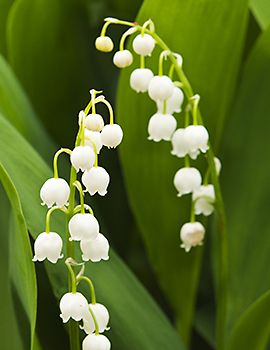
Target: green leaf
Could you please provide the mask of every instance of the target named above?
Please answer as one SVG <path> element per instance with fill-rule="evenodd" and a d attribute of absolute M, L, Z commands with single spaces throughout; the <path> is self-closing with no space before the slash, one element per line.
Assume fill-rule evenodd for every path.
<path fill-rule="evenodd" d="M 0 0 L 0 53 L 6 55 L 7 50 L 6 43 L 6 27 L 7 19 L 12 3 L 13 5 L 14 0 Z"/>
<path fill-rule="evenodd" d="M 193 315 L 193 310 L 198 282 L 202 249 L 195 249 L 187 255 L 179 246 L 179 231 L 181 226 L 189 217 L 190 203 L 188 199 L 179 201 L 171 181 L 176 171 L 183 163 L 170 155 L 170 145 L 165 143 L 156 144 L 147 140 L 147 125 L 149 118 L 155 111 L 154 103 L 146 96 L 138 95 L 129 88 L 129 78 L 131 71 L 136 65 L 122 73 L 119 86 L 117 103 L 118 107 L 118 119 L 124 130 L 125 137 L 121 151 L 121 156 L 129 198 L 145 242 L 151 263 L 170 302 L 176 312 L 182 335 L 187 340 L 189 336 Z M 144 4 L 137 20 L 140 24 L 150 17 L 155 23 L 157 32 L 165 41 L 173 51 L 180 52 L 184 58 L 184 68 L 194 88 L 201 96 L 202 110 L 211 133 L 217 144 L 225 116 L 232 98 L 243 45 L 247 14 L 247 0 L 238 1 L 186 0 L 169 0 L 165 2 L 161 0 L 147 0 Z M 148 57 L 145 64 L 157 72 L 157 55 L 153 54 L 150 60 Z M 179 116 L 179 124 L 183 123 L 182 115 Z"/>
<path fill-rule="evenodd" d="M 270 27 L 261 36 L 255 46 L 245 66 L 235 105 L 227 128 L 224 133 L 224 149 L 222 158 L 224 162 L 222 177 L 223 187 L 228 215 L 230 279 L 228 322 L 228 329 L 231 330 L 238 318 L 242 314 L 264 293 L 270 289 L 270 276 L 266 272 L 266 267 L 269 263 L 269 257 L 270 243 L 269 239 L 270 229 L 270 222 L 268 204 L 270 192 L 269 183 L 270 170 L 267 156 L 270 151 L 270 145 L 268 141 L 270 124 L 269 113 L 270 67 Z"/>
<path fill-rule="evenodd" d="M 116 255 L 112 252 L 109 262 L 94 264 L 87 264 L 86 274 L 92 277 L 96 287 L 98 300 L 106 304 L 111 312 L 111 329 L 109 336 L 116 348 L 136 350 L 143 349 L 148 350 L 160 348 L 171 350 L 179 350 L 184 348 L 176 333 L 151 297 Z M 38 155 L 24 139 L 0 116 L 0 128 L 4 131 L 0 141 L 0 159 L 15 185 L 20 197 L 30 233 L 35 238 L 40 232 L 44 231 L 44 224 L 46 209 L 40 205 L 39 190 L 43 182 L 53 174 Z M 66 292 L 67 272 L 63 260 L 55 265 L 49 263 L 45 264 L 55 295 L 59 298 Z M 52 223 L 52 229 L 63 235 L 65 227 L 63 220 L 59 216 L 55 216 Z M 89 289 L 83 288 L 83 292 L 87 295 Z"/>
<path fill-rule="evenodd" d="M 267 28 L 270 23 L 270 2 L 267 0 L 250 0 L 250 6 L 251 10 L 253 13 L 261 28 L 264 30 Z"/>
<path fill-rule="evenodd" d="M 14 74 L 5 59 L 0 54 L 0 111 L 13 125 L 47 160 L 48 156 L 48 153 L 53 152 L 53 148 L 51 140 L 44 130 L 35 113 L 28 99 Z M 42 143 L 39 141 L 42 139 Z"/>
<path fill-rule="evenodd" d="M 8 54 L 9 62 L 22 83 L 35 109 L 48 130 L 60 143 L 73 138 L 74 127 L 76 127 L 76 120 L 71 116 L 77 116 L 79 108 L 83 108 L 87 101 L 89 88 L 96 87 L 88 85 L 94 83 L 93 79 L 97 68 L 93 64 L 93 55 L 90 54 L 93 49 L 93 39 L 89 33 L 88 20 L 86 8 L 86 1 L 70 0 L 47 0 L 17 0 L 12 9 L 8 22 Z M 101 71 L 96 81 L 98 91 L 101 87 L 100 82 L 103 72 Z M 58 130 L 65 127 L 65 133 L 59 134 Z"/>
<path fill-rule="evenodd" d="M 10 258 L 11 290 L 17 313 L 17 320 L 19 323 L 19 328 L 23 333 L 23 338 L 26 348 L 32 349 L 34 341 L 36 317 L 37 296 L 36 279 L 34 265 L 31 260 L 32 256 L 32 252 L 26 223 L 22 210 L 21 203 L 18 194 L 14 185 L 3 165 L 0 162 L 0 179 L 7 194 L 10 201 L 14 216 L 11 227 L 10 236 Z"/>
<path fill-rule="evenodd" d="M 266 349 L 268 342 L 270 334 L 270 323 L 269 314 L 265 311 L 270 309 L 270 291 L 269 291 L 263 295 L 250 306 L 238 320 L 232 332 L 229 345 L 227 350 L 251 349 L 262 350 Z"/>

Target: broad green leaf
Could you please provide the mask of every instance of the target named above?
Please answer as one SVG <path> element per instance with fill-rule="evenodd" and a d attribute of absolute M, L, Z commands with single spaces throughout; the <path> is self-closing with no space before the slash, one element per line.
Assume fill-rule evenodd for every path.
<path fill-rule="evenodd" d="M 9 259 L 10 257 L 10 271 L 11 291 L 13 298 L 14 306 L 16 309 L 16 318 L 19 328 L 22 333 L 23 340 L 26 347 L 27 348 L 32 350 L 34 341 L 36 317 L 37 296 L 36 279 L 34 265 L 31 259 L 32 255 L 31 247 L 27 227 L 23 213 L 21 203 L 15 187 L 13 183 L 1 162 L 0 163 L 0 179 L 7 194 L 11 205 L 14 217 L 11 222 L 10 240 L 9 244 L 10 248 Z"/>
<path fill-rule="evenodd" d="M 264 30 L 267 28 L 270 23 L 270 2 L 267 0 L 250 0 L 250 7 L 261 28 Z"/>
<path fill-rule="evenodd" d="M 49 153 L 53 151 L 53 147 L 49 138 L 38 119 L 27 97 L 17 79 L 8 64 L 2 56 L 0 56 L 0 111 L 27 140 L 46 158 Z M 42 139 L 42 143 L 39 141 Z"/>
<path fill-rule="evenodd" d="M 269 263 L 269 257 L 270 243 L 269 239 L 270 229 L 270 222 L 268 210 L 268 204 L 270 192 L 269 183 L 270 170 L 267 157 L 270 151 L 270 145 L 268 141 L 270 124 L 269 117 L 270 64 L 270 28 L 261 35 L 250 55 L 243 71 L 242 79 L 228 127 L 224 132 L 224 149 L 222 157 L 224 164 L 222 176 L 223 188 L 228 215 L 229 243 L 230 284 L 228 326 L 230 331 L 238 319 L 263 293 L 270 289 L 270 275 L 265 271 Z"/>
<path fill-rule="evenodd" d="M 270 334 L 270 321 L 268 312 L 266 311 L 270 309 L 270 292 L 268 291 L 252 304 L 244 313 L 238 320 L 234 328 L 233 329 L 228 348 L 228 350 L 251 349 L 262 350 L 266 349 L 268 342 Z"/>
<path fill-rule="evenodd" d="M 111 312 L 111 329 L 109 336 L 116 348 L 120 350 L 128 348 L 132 350 L 144 349 L 148 350 L 160 348 L 171 350 L 181 350 L 183 346 L 177 335 L 153 300 L 113 251 L 109 263 L 87 264 L 86 274 L 92 277 L 96 287 L 98 300 L 106 304 Z M 15 185 L 20 197 L 30 233 L 34 238 L 44 230 L 44 222 L 46 209 L 40 205 L 39 190 L 43 182 L 52 175 L 50 170 L 38 155 L 24 139 L 1 116 L 0 121 L 0 128 L 4 131 L 0 141 L 0 159 Z M 63 260 L 56 264 L 45 264 L 55 295 L 59 298 L 66 292 L 67 274 Z M 65 226 L 61 217 L 55 216 L 51 228 L 63 235 Z M 89 289 L 82 287 L 86 296 Z M 109 232 L 104 232 L 109 238 Z"/>
<path fill-rule="evenodd" d="M 94 72 L 98 69 L 93 64 L 93 56 L 90 51 L 93 50 L 93 39 L 89 33 L 89 27 L 85 1 L 69 0 L 39 0 L 35 1 L 29 0 L 18 0 L 12 8 L 8 22 L 8 54 L 9 62 L 22 83 L 35 109 L 49 131 L 60 143 L 72 139 L 74 127 L 76 127 L 76 117 L 78 112 L 87 102 L 89 89 L 94 87 L 98 90 L 102 89 L 100 82 L 104 71 L 98 71 L 100 78 L 95 80 L 98 86 L 94 86 Z M 59 133 L 59 130 L 64 128 L 65 133 Z"/>
<path fill-rule="evenodd" d="M 179 248 L 179 231 L 182 224 L 189 219 L 190 201 L 177 199 L 172 180 L 176 170 L 182 166 L 183 162 L 170 155 L 170 146 L 167 142 L 157 143 L 147 141 L 147 124 L 150 117 L 155 111 L 155 107 L 148 97 L 137 94 L 129 88 L 129 78 L 131 71 L 136 65 L 121 74 L 117 100 L 119 120 L 124 129 L 125 137 L 121 151 L 121 156 L 129 198 L 148 251 L 151 263 L 170 302 L 176 312 L 182 335 L 188 340 L 193 316 L 193 310 L 199 274 L 202 249 L 194 249 L 189 255 Z M 184 58 L 184 68 L 194 88 L 201 96 L 202 111 L 214 142 L 218 143 L 220 131 L 233 94 L 243 43 L 247 13 L 247 0 L 238 1 L 188 0 L 147 0 L 144 4 L 137 20 L 140 24 L 150 17 L 155 23 L 157 32 L 165 41 L 173 51 L 180 52 Z M 145 60 L 147 65 L 157 72 L 157 54 Z M 184 124 L 181 114 L 178 118 L 180 126 Z"/>
<path fill-rule="evenodd" d="M 0 53 L 1 53 L 5 55 L 7 50 L 6 43 L 6 27 L 7 19 L 12 3 L 13 5 L 14 0 L 0 0 Z"/>

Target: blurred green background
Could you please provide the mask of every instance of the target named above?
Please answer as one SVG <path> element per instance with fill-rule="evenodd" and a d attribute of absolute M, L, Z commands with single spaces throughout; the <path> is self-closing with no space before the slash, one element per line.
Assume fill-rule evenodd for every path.
<path fill-rule="evenodd" d="M 202 112 L 217 154 L 223 163 L 221 179 L 228 218 L 229 242 L 229 275 L 226 336 L 226 349 L 266 350 L 270 332 L 270 320 L 268 316 L 270 279 L 269 267 L 270 235 L 269 205 L 270 189 L 269 99 L 270 91 L 270 4 L 268 0 L 152 0 L 139 1 L 107 0 L 0 0 L 0 174 L 2 185 L 0 194 L 1 243 L 0 266 L 1 275 L 0 322 L 1 350 L 40 349 L 68 349 L 68 335 L 60 320 L 57 300 L 66 289 L 66 273 L 64 266 L 36 265 L 37 281 L 31 258 L 31 245 L 37 234 L 43 230 L 45 212 L 39 202 L 39 187 L 49 176 L 53 153 L 61 146 L 72 146 L 77 129 L 77 114 L 88 102 L 90 88 L 101 89 L 115 107 L 117 121 L 123 128 L 125 137 L 119 152 L 102 150 L 101 161 L 112 177 L 108 197 L 89 199 L 115 252 L 108 263 L 89 264 L 88 272 L 96 283 L 98 296 L 111 311 L 111 331 L 107 334 L 116 350 L 206 349 L 214 349 L 216 261 L 218 232 L 213 219 L 208 224 L 206 244 L 188 254 L 179 248 L 179 229 L 188 217 L 189 201 L 177 199 L 171 180 L 175 172 L 182 164 L 181 160 L 171 157 L 169 143 L 155 144 L 147 141 L 147 124 L 155 106 L 146 96 L 138 95 L 129 88 L 129 75 L 138 62 L 121 73 L 112 65 L 112 55 L 95 51 L 94 40 L 99 34 L 105 16 L 142 22 L 150 18 L 155 22 L 157 32 L 173 50 L 184 56 L 184 68 L 196 92 L 200 93 Z M 110 26 L 109 34 L 117 47 L 123 28 Z M 157 54 L 145 62 L 156 72 Z M 69 165 L 63 161 L 60 170 L 66 177 Z M 59 231 L 63 230 L 63 221 L 57 217 L 55 225 Z M 101 108 L 100 113 L 106 117 L 106 111 Z"/>

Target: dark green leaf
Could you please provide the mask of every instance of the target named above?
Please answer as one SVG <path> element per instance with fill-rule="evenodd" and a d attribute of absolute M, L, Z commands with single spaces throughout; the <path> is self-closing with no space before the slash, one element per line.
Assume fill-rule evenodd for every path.
<path fill-rule="evenodd" d="M 251 0 L 250 3 L 250 7 L 261 28 L 264 30 L 267 28 L 270 23 L 270 2 L 267 0 Z"/>
<path fill-rule="evenodd" d="M 6 45 L 6 27 L 7 19 L 12 3 L 13 5 L 14 0 L 0 0 L 0 53 L 6 55 L 7 48 Z"/>
<path fill-rule="evenodd" d="M 139 226 L 143 235 L 152 265 L 168 298 L 176 313 L 182 334 L 187 341 L 193 317 L 193 308 L 197 287 L 202 249 L 195 249 L 189 255 L 179 248 L 179 231 L 182 224 L 189 219 L 190 202 L 177 199 L 172 183 L 173 175 L 183 163 L 170 156 L 170 144 L 156 144 L 147 141 L 147 125 L 149 118 L 155 111 L 153 102 L 147 97 L 137 94 L 129 88 L 129 78 L 131 68 L 122 73 L 118 93 L 118 119 L 124 128 L 125 138 L 121 151 L 122 161 L 129 198 Z M 242 49 L 247 17 L 247 0 L 240 1 L 186 0 L 153 1 L 149 0 L 144 3 L 137 21 L 141 23 L 150 17 L 155 22 L 157 31 L 173 51 L 180 52 L 184 58 L 184 68 L 194 88 L 201 96 L 202 110 L 214 141 L 218 143 L 221 128 L 233 94 Z M 147 59 L 145 64 L 157 71 L 157 54 Z M 184 122 L 179 116 L 179 124 Z"/>

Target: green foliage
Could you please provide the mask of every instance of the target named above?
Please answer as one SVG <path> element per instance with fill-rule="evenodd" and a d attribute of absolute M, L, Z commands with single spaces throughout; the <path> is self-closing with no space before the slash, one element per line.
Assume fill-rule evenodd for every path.
<path fill-rule="evenodd" d="M 270 23 L 270 4 L 268 0 L 250 0 L 250 7 L 261 28 L 264 30 L 267 28 Z"/>

